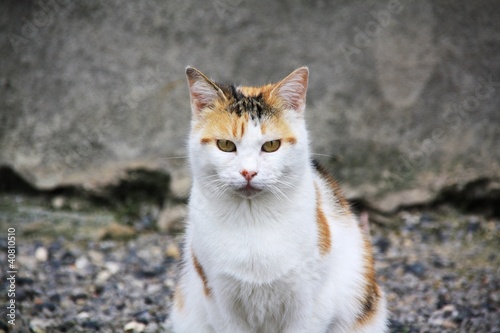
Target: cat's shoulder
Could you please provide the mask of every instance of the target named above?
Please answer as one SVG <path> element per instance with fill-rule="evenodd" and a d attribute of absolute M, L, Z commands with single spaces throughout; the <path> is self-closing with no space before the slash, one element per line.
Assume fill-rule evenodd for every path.
<path fill-rule="evenodd" d="M 311 162 L 316 175 L 326 186 L 328 190 L 332 195 L 338 203 L 341 208 L 346 211 L 344 213 L 350 213 L 351 209 L 348 201 L 343 194 L 342 190 L 339 184 L 335 179 L 323 165 L 316 159 L 312 159 Z"/>

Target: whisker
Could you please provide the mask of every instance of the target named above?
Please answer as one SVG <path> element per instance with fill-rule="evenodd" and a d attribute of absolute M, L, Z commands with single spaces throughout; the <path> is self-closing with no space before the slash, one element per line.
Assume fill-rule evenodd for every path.
<path fill-rule="evenodd" d="M 339 157 L 335 155 L 326 154 L 318 153 L 309 153 L 312 155 L 321 156 L 328 157 L 336 159 Z"/>
<path fill-rule="evenodd" d="M 272 193 L 277 197 L 280 202 L 284 204 L 285 203 L 284 199 L 286 199 L 290 204 L 291 202 L 288 196 L 277 186 L 273 184 L 270 188 Z"/>

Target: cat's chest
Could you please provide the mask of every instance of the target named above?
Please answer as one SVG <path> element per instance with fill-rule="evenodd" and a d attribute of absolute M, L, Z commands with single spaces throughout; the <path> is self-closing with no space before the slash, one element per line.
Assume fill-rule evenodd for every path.
<path fill-rule="evenodd" d="M 314 225 L 314 206 L 309 212 L 305 209 L 299 212 L 293 210 L 269 213 L 263 212 L 245 212 L 237 214 L 228 214 L 224 216 L 213 216 L 206 210 L 202 215 L 198 209 L 194 218 L 205 223 L 196 223 L 193 229 L 193 247 L 201 261 L 207 263 L 207 274 L 217 274 L 221 273 L 233 276 L 242 281 L 261 283 L 268 283 L 282 277 L 292 270 L 303 265 L 305 260 L 314 253 L 317 235 Z"/>
<path fill-rule="evenodd" d="M 232 312 L 233 317 L 237 318 L 246 324 L 251 327 L 260 327 L 265 323 L 270 326 L 276 326 L 272 328 L 278 331 L 280 322 L 273 322 L 273 318 L 285 318 L 290 315 L 290 311 L 289 306 L 294 303 L 296 296 L 293 291 L 297 287 L 290 281 L 286 281 L 282 280 L 267 284 L 259 285 L 251 283 L 242 282 L 230 277 L 225 277 L 220 279 L 221 287 L 227 290 L 231 290 L 231 293 L 221 293 L 228 296 L 224 301 L 227 305 L 227 309 Z"/>
<path fill-rule="evenodd" d="M 307 262 L 304 262 L 304 266 L 295 268 L 280 278 L 268 283 L 255 283 L 242 281 L 232 276 L 222 274 L 217 277 L 215 283 L 215 293 L 221 302 L 225 303 L 225 308 L 232 312 L 232 316 L 240 320 L 247 325 L 253 328 L 260 328 L 259 332 L 276 332 L 281 331 L 283 322 L 287 322 L 288 318 L 293 318 L 298 304 L 304 303 L 304 296 L 308 294 L 311 289 L 315 289 L 320 280 L 321 272 L 311 257 Z"/>

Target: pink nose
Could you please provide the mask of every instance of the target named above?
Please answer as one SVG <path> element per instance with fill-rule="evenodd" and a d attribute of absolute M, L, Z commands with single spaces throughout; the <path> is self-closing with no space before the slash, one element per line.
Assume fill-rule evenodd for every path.
<path fill-rule="evenodd" d="M 249 182 L 253 177 L 257 175 L 257 172 L 253 171 L 242 170 L 241 173 L 244 178 Z"/>

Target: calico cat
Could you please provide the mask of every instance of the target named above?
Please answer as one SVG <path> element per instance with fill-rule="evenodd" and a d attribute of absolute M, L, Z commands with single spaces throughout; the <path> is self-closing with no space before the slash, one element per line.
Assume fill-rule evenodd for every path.
<path fill-rule="evenodd" d="M 189 203 L 189 210 L 181 272 L 175 293 L 171 319 L 176 333 L 267 333 L 386 332 L 386 307 L 383 294 L 376 281 L 370 240 L 362 231 L 336 183 L 321 166 L 312 161 L 304 116 L 309 72 L 307 67 L 298 68 L 280 82 L 259 87 L 240 87 L 218 84 L 193 67 L 187 67 L 186 71 L 191 99 L 192 116 L 189 155 L 193 181 Z"/>

